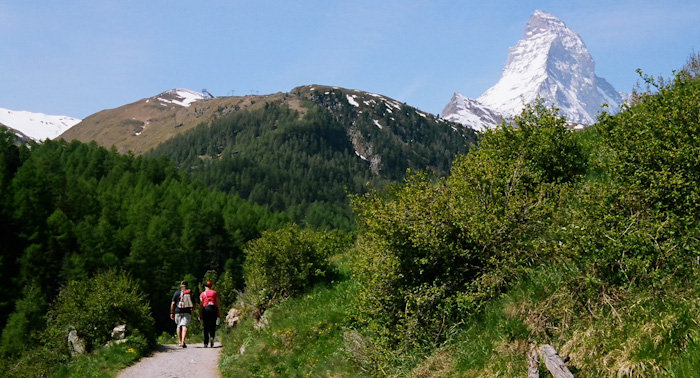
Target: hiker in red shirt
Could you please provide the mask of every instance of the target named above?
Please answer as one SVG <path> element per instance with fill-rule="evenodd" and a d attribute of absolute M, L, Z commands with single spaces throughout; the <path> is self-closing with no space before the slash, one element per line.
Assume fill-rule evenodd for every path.
<path fill-rule="evenodd" d="M 212 285 L 211 281 L 206 281 L 205 290 L 200 295 L 199 321 L 202 321 L 204 330 L 204 347 L 208 346 L 213 347 L 216 328 L 220 318 L 220 305 L 218 299 L 218 293 L 211 289 Z"/>

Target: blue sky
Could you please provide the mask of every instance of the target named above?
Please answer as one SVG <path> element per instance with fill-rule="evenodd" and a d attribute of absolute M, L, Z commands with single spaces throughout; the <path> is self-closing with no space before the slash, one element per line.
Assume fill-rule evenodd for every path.
<path fill-rule="evenodd" d="M 330 0 L 207 0 L 203 1 L 119 0 L 0 0 L 0 108 L 83 118 L 104 109 L 113 108 L 175 88 L 206 89 L 216 96 L 287 92 L 299 85 L 322 84 L 369 91 L 391 97 L 430 113 L 439 114 L 456 91 L 474 99 L 498 81 L 509 51 L 523 36 L 525 23 L 537 8 L 554 14 L 582 37 L 596 63 L 596 73 L 610 82 L 618 91 L 629 92 L 638 81 L 637 67 L 651 75 L 668 77 L 685 63 L 690 53 L 700 53 L 700 0 L 477 1 L 377 0 L 334 1 Z"/>

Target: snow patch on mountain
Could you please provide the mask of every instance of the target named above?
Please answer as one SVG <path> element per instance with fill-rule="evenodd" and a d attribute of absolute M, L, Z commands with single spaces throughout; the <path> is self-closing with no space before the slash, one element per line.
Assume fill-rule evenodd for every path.
<path fill-rule="evenodd" d="M 357 107 L 359 107 L 360 106 L 355 99 L 358 96 L 356 95 L 346 95 L 346 97 L 349 103 L 354 106 Z"/>
<path fill-rule="evenodd" d="M 54 139 L 68 129 L 80 122 L 82 120 L 66 116 L 48 115 L 41 113 L 36 113 L 25 111 L 16 111 L 0 108 L 0 124 L 19 132 L 24 135 L 38 141 L 42 141 L 48 139 Z"/>
<path fill-rule="evenodd" d="M 162 103 L 162 105 L 172 104 L 177 105 L 184 107 L 189 107 L 192 103 L 210 98 L 210 96 L 203 93 L 194 91 L 187 89 L 178 88 L 164 92 L 154 97 L 154 98 Z"/>

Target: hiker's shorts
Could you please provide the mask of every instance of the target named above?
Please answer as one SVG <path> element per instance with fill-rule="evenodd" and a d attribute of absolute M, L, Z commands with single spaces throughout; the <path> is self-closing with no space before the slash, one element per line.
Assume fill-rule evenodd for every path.
<path fill-rule="evenodd" d="M 191 314 L 189 313 L 178 313 L 176 314 L 175 315 L 175 322 L 178 327 L 185 326 L 183 327 L 188 327 L 190 323 L 191 319 Z"/>

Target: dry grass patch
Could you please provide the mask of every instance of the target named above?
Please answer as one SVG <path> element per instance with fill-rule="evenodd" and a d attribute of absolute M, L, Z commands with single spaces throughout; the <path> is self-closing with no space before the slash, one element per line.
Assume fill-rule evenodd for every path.
<path fill-rule="evenodd" d="M 455 361 L 453 351 L 449 349 L 442 349 L 427 358 L 419 365 L 415 368 L 413 370 L 409 376 L 411 378 L 443 378 L 452 376 L 454 372 Z"/>

